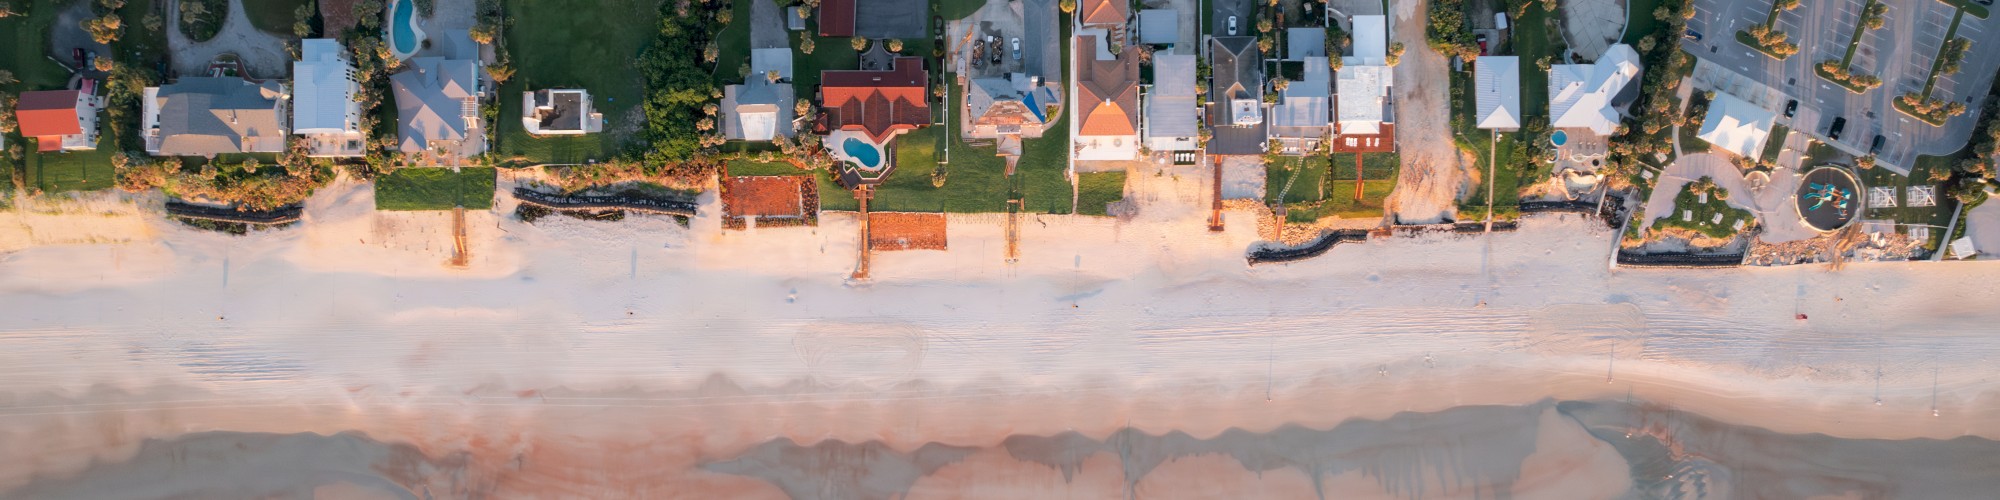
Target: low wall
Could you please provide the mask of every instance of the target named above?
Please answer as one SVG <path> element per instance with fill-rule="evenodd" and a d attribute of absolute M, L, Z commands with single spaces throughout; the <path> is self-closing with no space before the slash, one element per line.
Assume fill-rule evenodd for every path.
<path fill-rule="evenodd" d="M 1319 256 L 1338 244 L 1364 242 L 1367 238 L 1369 231 L 1354 229 L 1324 231 L 1317 239 L 1303 246 L 1283 248 L 1263 247 L 1248 252 L 1247 260 L 1249 265 L 1290 262 Z"/>
<path fill-rule="evenodd" d="M 1743 264 L 1745 254 L 1724 254 L 1720 255 L 1704 254 L 1668 253 L 1639 254 L 1620 251 L 1615 258 L 1619 267 L 1658 268 L 1709 269 L 1741 267 Z"/>
<path fill-rule="evenodd" d="M 565 195 L 545 193 L 517 187 L 512 194 L 523 203 L 559 210 L 629 210 L 692 217 L 696 215 L 699 205 L 692 200 L 680 199 L 666 199 L 618 195 L 598 196 Z"/>
<path fill-rule="evenodd" d="M 167 201 L 164 208 L 169 215 L 177 217 L 233 223 L 254 224 L 285 224 L 298 221 L 302 217 L 303 209 L 301 205 L 291 205 L 268 211 L 245 211 L 229 208 L 191 204 L 178 201 Z"/>

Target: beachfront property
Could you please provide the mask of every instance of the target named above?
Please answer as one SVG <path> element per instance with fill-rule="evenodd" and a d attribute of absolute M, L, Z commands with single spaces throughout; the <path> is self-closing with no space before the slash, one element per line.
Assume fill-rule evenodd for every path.
<path fill-rule="evenodd" d="M 1271 107 L 1269 132 L 1271 139 L 1277 141 L 1280 155 L 1300 155 L 1314 153 L 1331 132 L 1330 65 L 1328 58 L 1321 56 L 1303 57 L 1304 67 L 1301 79 L 1290 82 L 1280 93 L 1280 102 Z M 1324 30 L 1309 30 L 1323 35 Z"/>
<path fill-rule="evenodd" d="M 1008 175 L 1012 174 L 1022 150 L 1022 139 L 1043 137 L 1051 114 L 1058 110 L 1056 90 L 1053 83 L 1044 83 L 1039 77 L 1021 73 L 1009 73 L 1006 78 L 978 78 L 968 81 L 966 100 L 968 117 L 963 135 L 966 139 L 996 139 L 996 153 L 1005 159 Z"/>
<path fill-rule="evenodd" d="M 1139 92 L 1140 68 L 1137 50 L 1123 49 L 1114 54 L 1109 45 L 1117 42 L 1102 28 L 1091 28 L 1076 35 L 1076 82 L 1077 92 L 1075 106 L 1079 119 L 1075 139 L 1075 160 L 1084 161 L 1115 160 L 1129 160 L 1137 158 L 1141 141 L 1139 135 Z"/>
<path fill-rule="evenodd" d="M 1192 151 L 1200 148 L 1197 111 L 1196 88 L 1198 56 L 1190 55 L 1156 53 L 1153 58 L 1154 81 L 1152 92 L 1146 95 L 1144 129 L 1146 146 L 1153 151 Z"/>
<path fill-rule="evenodd" d="M 433 165 L 448 164 L 483 153 L 486 147 L 479 101 L 484 91 L 477 64 L 473 59 L 426 56 L 409 59 L 405 64 L 406 69 L 391 76 L 390 82 L 398 113 L 398 151 L 411 155 L 418 164 Z"/>
<path fill-rule="evenodd" d="M 1609 136 L 1616 132 L 1625 109 L 1639 96 L 1638 77 L 1641 69 L 1637 52 L 1629 45 L 1617 44 L 1609 47 L 1603 55 L 1592 64 L 1559 64 L 1550 66 L 1548 82 L 1551 127 L 1557 129 L 1571 129 L 1578 132 L 1587 131 L 1598 136 Z"/>
<path fill-rule="evenodd" d="M 839 163 L 838 173 L 845 185 L 851 187 L 879 184 L 894 169 L 891 143 L 896 137 L 932 123 L 931 110 L 927 99 L 929 72 L 923 67 L 923 58 L 903 56 L 892 58 L 877 45 L 861 58 L 863 67 L 879 69 L 821 71 L 821 114 L 813 131 L 826 136 L 823 143 Z"/>
<path fill-rule="evenodd" d="M 254 82 L 232 77 L 189 77 L 171 84 L 144 88 L 142 131 L 148 153 L 157 156 L 188 156 L 213 157 L 220 154 L 243 153 L 277 153 L 285 151 L 287 138 L 286 97 L 277 82 Z"/>
<path fill-rule="evenodd" d="M 25 91 L 19 95 L 15 110 L 19 133 L 24 137 L 36 139 L 36 150 L 42 152 L 95 150 L 98 137 L 98 112 L 104 105 L 103 99 L 83 90 Z"/>
<path fill-rule="evenodd" d="M 1390 99 L 1393 82 L 1393 70 L 1387 63 L 1388 45 L 1386 16 L 1363 15 L 1352 17 L 1352 55 L 1342 56 L 1342 69 L 1337 72 L 1335 107 L 1336 122 L 1334 151 L 1347 152 L 1384 152 L 1394 150 L 1394 115 Z"/>
<path fill-rule="evenodd" d="M 1776 112 L 1750 103 L 1727 93 L 1717 92 L 1714 99 L 1709 102 L 1707 115 L 1700 126 L 1697 137 L 1724 151 L 1755 161 L 1761 156 L 1776 120 Z"/>
<path fill-rule="evenodd" d="M 533 135 L 578 135 L 601 132 L 604 121 L 603 114 L 595 112 L 589 92 L 581 89 L 543 89 L 523 93 L 523 111 L 522 122 L 526 132 Z"/>
<path fill-rule="evenodd" d="M 1499 131 L 1517 131 L 1523 125 L 1520 100 L 1520 87 L 1519 58 L 1515 56 L 1481 56 L 1474 61 L 1475 122 L 1476 128 Z"/>
<path fill-rule="evenodd" d="M 292 132 L 306 142 L 307 155 L 315 157 L 358 157 L 365 153 L 366 138 L 361 129 L 361 109 L 355 98 L 361 87 L 354 74 L 354 66 L 348 59 L 347 52 L 336 39 L 307 39 L 301 41 L 301 58 L 293 63 Z"/>
<path fill-rule="evenodd" d="M 787 84 L 775 84 L 760 78 L 753 78 L 747 84 L 725 86 L 720 108 L 723 135 L 728 140 L 769 141 L 779 137 L 791 138 L 796 135 L 794 99 L 794 87 Z"/>
<path fill-rule="evenodd" d="M 1218 36 L 1209 38 L 1209 53 L 1211 70 L 1210 97 L 1205 115 L 1213 135 L 1207 146 L 1207 153 L 1214 155 L 1261 155 L 1269 147 L 1263 113 L 1263 68 L 1255 37 L 1245 36 Z"/>

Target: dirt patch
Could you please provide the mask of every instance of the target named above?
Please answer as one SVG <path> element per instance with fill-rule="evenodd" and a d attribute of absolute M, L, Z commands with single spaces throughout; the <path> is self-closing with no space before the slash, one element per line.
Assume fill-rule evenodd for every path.
<path fill-rule="evenodd" d="M 1406 2 L 1394 6 L 1394 41 L 1404 43 L 1407 52 L 1394 71 L 1397 84 L 1392 89 L 1396 105 L 1398 151 L 1402 156 L 1402 167 L 1396 188 L 1385 202 L 1389 213 L 1399 223 L 1416 224 L 1446 221 L 1454 215 L 1457 200 L 1468 179 L 1467 166 L 1474 163 L 1457 149 L 1449 125 L 1449 79 L 1436 77 L 1450 72 L 1449 61 L 1426 45 L 1424 20 L 1428 2 Z"/>
<path fill-rule="evenodd" d="M 724 213 L 724 228 L 743 229 L 750 218 L 755 218 L 760 226 L 785 225 L 814 225 L 818 202 L 815 183 L 807 176 L 737 176 L 726 178 L 721 184 L 721 196 Z"/>
<path fill-rule="evenodd" d="M 359 23 L 354 11 L 354 7 L 360 0 L 319 0 L 318 5 L 323 22 L 324 32 L 333 35 L 341 34 L 355 27 Z"/>
<path fill-rule="evenodd" d="M 878 251 L 915 250 L 947 250 L 947 221 L 942 213 L 871 212 L 869 216 L 869 241 L 872 249 Z"/>

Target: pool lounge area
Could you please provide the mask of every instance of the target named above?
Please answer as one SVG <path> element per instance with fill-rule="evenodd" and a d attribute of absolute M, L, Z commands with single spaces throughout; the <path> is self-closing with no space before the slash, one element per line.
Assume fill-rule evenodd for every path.
<path fill-rule="evenodd" d="M 835 159 L 842 164 L 839 170 L 842 177 L 851 183 L 870 184 L 879 183 L 891 169 L 887 144 L 877 144 L 866 134 L 858 131 L 838 130 L 827 135 L 826 143 L 839 145 L 830 150 Z M 893 140 L 894 135 L 888 140 Z"/>
<path fill-rule="evenodd" d="M 406 60 L 413 56 L 421 47 L 426 34 L 416 23 L 414 0 L 396 0 L 385 13 L 387 22 L 384 35 L 395 57 L 400 60 Z"/>

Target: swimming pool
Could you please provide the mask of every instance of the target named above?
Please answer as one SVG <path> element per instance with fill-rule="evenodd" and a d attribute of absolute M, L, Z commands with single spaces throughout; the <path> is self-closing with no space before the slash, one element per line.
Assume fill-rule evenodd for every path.
<path fill-rule="evenodd" d="M 1550 140 L 1553 145 L 1559 147 L 1565 145 L 1568 137 L 1565 132 L 1560 130 L 1557 130 L 1552 133 Z"/>
<path fill-rule="evenodd" d="M 846 155 L 859 162 L 862 167 L 872 169 L 880 166 L 880 150 L 872 144 L 851 137 L 842 142 L 842 148 Z"/>
<path fill-rule="evenodd" d="M 412 0 L 397 0 L 391 8 L 391 21 L 389 25 L 391 45 L 398 58 L 409 58 L 420 46 L 422 34 L 416 26 L 416 22 L 414 18 L 415 7 Z"/>

